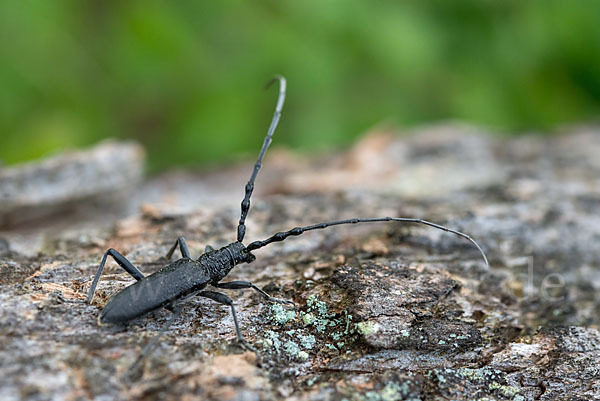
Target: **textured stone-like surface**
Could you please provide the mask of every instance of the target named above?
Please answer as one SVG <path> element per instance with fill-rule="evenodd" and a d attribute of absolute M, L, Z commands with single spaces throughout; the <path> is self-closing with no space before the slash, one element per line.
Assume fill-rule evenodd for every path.
<path fill-rule="evenodd" d="M 294 226 L 338 218 L 394 215 L 422 217 L 461 230 L 476 238 L 490 257 L 491 267 L 487 270 L 478 252 L 464 239 L 419 225 L 379 224 L 337 227 L 314 232 L 256 251 L 257 261 L 235 268 L 227 279 L 251 281 L 276 297 L 295 300 L 297 309 L 263 303 L 261 296 L 250 291 L 226 291 L 235 301 L 244 335 L 258 349 L 258 356 L 231 343 L 235 339 L 230 309 L 196 297 L 184 302 L 182 314 L 138 370 L 123 378 L 143 347 L 167 321 L 170 312 L 162 311 L 124 326 L 97 326 L 96 317 L 112 294 L 134 281 L 112 262 L 108 263 L 92 305 L 64 302 L 83 299 L 103 252 L 109 247 L 120 250 L 147 275 L 167 263 L 163 256 L 178 236 L 184 234 L 193 255 L 199 255 L 207 244 L 220 247 L 234 239 L 242 188 L 220 190 L 250 174 L 250 166 L 201 177 L 200 187 L 209 183 L 213 191 L 194 212 L 181 212 L 178 201 L 146 207 L 138 214 L 90 228 L 63 226 L 31 244 L 34 253 L 18 252 L 29 237 L 21 232 L 1 232 L 0 248 L 0 400 L 92 399 L 339 400 L 439 400 L 443 399 L 540 400 L 600 399 L 600 300 L 597 295 L 600 284 L 600 133 L 589 129 L 554 138 L 534 137 L 500 140 L 458 127 L 428 129 L 407 138 L 373 135 L 349 152 L 321 162 L 280 153 L 265 161 L 248 223 L 248 242 Z M 175 186 L 160 178 L 146 184 L 141 193 L 178 193 L 186 176 Z M 207 200 L 226 198 L 239 194 L 231 203 Z M 189 203 L 187 191 L 178 195 Z M 214 179 L 232 174 L 233 180 Z"/>
<path fill-rule="evenodd" d="M 32 162 L 12 167 L 0 168 L 0 226 L 18 224 L 29 221 L 37 220 L 62 213 L 67 214 L 76 206 L 80 206 L 86 203 L 91 204 L 99 199 L 104 199 L 104 207 L 108 207 L 107 193 L 114 204 L 116 200 L 122 201 L 141 180 L 144 166 L 145 155 L 141 146 L 133 142 L 106 141 L 87 150 L 67 152 L 47 158 L 38 162 Z"/>

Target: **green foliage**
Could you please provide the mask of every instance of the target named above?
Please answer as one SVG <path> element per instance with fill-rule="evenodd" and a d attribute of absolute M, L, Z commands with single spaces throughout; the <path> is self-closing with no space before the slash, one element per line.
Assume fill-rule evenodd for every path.
<path fill-rule="evenodd" d="M 596 1 L 496 1 L 482 0 L 401 2 L 397 1 L 320 0 L 282 0 L 202 2 L 188 1 L 61 1 L 27 0 L 0 4 L 0 131 L 0 157 L 6 164 L 37 157 L 49 151 L 88 144 L 108 136 L 136 138 L 148 147 L 153 170 L 171 165 L 212 163 L 242 152 L 256 153 L 274 109 L 276 89 L 265 92 L 260 89 L 277 72 L 288 77 L 288 98 L 276 143 L 304 149 L 341 146 L 382 120 L 405 126 L 442 119 L 464 119 L 499 130 L 550 129 L 557 124 L 596 118 L 600 108 L 600 4 Z"/>

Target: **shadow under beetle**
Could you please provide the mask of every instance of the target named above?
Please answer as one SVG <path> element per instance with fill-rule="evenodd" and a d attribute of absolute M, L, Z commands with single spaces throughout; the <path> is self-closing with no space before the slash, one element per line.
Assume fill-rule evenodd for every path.
<path fill-rule="evenodd" d="M 242 281 L 221 282 L 237 264 L 254 262 L 255 257 L 251 252 L 275 242 L 282 241 L 291 236 L 297 236 L 309 231 L 336 225 L 391 221 L 406 223 L 419 223 L 461 236 L 474 244 L 482 255 L 487 266 L 488 262 L 485 254 L 479 245 L 468 235 L 431 222 L 415 218 L 357 218 L 325 222 L 303 227 L 296 227 L 288 231 L 279 232 L 266 239 L 252 242 L 246 246 L 242 243 L 246 230 L 245 221 L 250 208 L 250 200 L 254 187 L 254 183 L 261 166 L 262 160 L 272 140 L 272 136 L 279 121 L 286 94 L 286 79 L 278 75 L 269 84 L 279 80 L 280 88 L 275 112 L 250 178 L 245 187 L 245 193 L 241 206 L 241 215 L 237 229 L 237 241 L 217 250 L 207 246 L 204 253 L 197 259 L 192 258 L 183 237 L 179 237 L 166 256 L 169 260 L 178 246 L 183 257 L 146 277 L 121 254 L 112 248 L 106 251 L 103 257 L 88 293 L 86 302 L 91 303 L 101 273 L 109 256 L 137 281 L 119 292 L 108 301 L 98 318 L 99 323 L 125 323 L 165 307 L 173 313 L 167 323 L 142 351 L 132 368 L 149 352 L 180 312 L 178 303 L 189 296 L 201 296 L 230 307 L 238 340 L 246 349 L 255 350 L 244 341 L 239 325 L 233 301 L 223 293 L 204 290 L 208 285 L 222 289 L 252 289 L 258 292 L 268 301 L 295 305 L 292 301 L 273 298 L 250 282 Z"/>

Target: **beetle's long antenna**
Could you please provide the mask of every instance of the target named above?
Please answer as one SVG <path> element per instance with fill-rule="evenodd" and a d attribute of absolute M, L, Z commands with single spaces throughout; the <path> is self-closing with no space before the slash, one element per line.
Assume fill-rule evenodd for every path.
<path fill-rule="evenodd" d="M 261 167 L 262 160 L 272 140 L 273 134 L 279 121 L 285 98 L 286 90 L 286 81 L 284 77 L 278 75 L 266 85 L 268 87 L 275 81 L 279 80 L 280 84 L 279 96 L 273 118 L 264 141 L 256 163 L 251 176 L 245 187 L 245 195 L 241 205 L 241 215 L 237 230 L 237 241 L 242 242 L 244 238 L 246 229 L 245 222 L 250 206 L 250 198 L 252 194 L 256 177 Z"/>
<path fill-rule="evenodd" d="M 291 236 L 297 236 L 309 231 L 319 229 L 323 229 L 331 226 L 347 224 L 353 224 L 371 222 L 384 222 L 393 221 L 407 223 L 415 223 L 427 225 L 438 229 L 458 235 L 468 240 L 475 245 L 482 255 L 487 267 L 490 267 L 487 258 L 481 247 L 468 235 L 452 229 L 425 220 L 414 218 L 402 218 L 384 217 L 382 218 L 357 218 L 342 220 L 321 223 L 303 227 L 296 227 L 288 231 L 283 232 L 279 232 L 264 240 L 254 241 L 247 246 L 248 251 L 252 251 L 261 248 L 274 242 L 282 241 Z"/>

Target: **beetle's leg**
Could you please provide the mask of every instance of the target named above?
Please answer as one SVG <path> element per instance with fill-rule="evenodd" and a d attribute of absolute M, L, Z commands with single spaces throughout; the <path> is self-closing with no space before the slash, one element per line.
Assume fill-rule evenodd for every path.
<path fill-rule="evenodd" d="M 166 256 L 167 259 L 170 259 L 178 245 L 183 258 L 191 258 L 187 245 L 183 236 L 180 236 L 176 241 L 169 251 Z"/>
<path fill-rule="evenodd" d="M 99 278 L 102 272 L 106 262 L 108 256 L 111 256 L 115 261 L 121 267 L 134 278 L 138 281 L 145 277 L 130 261 L 129 261 L 121 254 L 117 251 L 111 248 L 105 252 L 97 272 L 90 287 L 86 301 L 87 303 L 91 303 Z"/>
<path fill-rule="evenodd" d="M 153 349 L 156 345 L 161 336 L 168 330 L 173 321 L 179 317 L 181 310 L 181 308 L 173 304 L 172 304 L 167 307 L 172 313 L 172 314 L 167 321 L 164 326 L 141 351 L 140 354 L 134 363 L 130 366 L 128 370 L 129 372 L 133 371 L 146 356 L 150 354 Z"/>
<path fill-rule="evenodd" d="M 206 245 L 205 250 L 204 252 L 207 253 L 212 252 L 216 249 L 214 248 L 210 245 Z"/>
<path fill-rule="evenodd" d="M 213 286 L 224 289 L 245 289 L 252 288 L 264 297 L 267 301 L 272 302 L 284 304 L 292 304 L 295 308 L 295 304 L 293 301 L 280 299 L 272 297 L 264 291 L 256 286 L 250 282 L 246 281 L 233 281 L 229 282 L 223 283 L 218 283 Z"/>
<path fill-rule="evenodd" d="M 245 341 L 243 337 L 240 329 L 232 299 L 225 294 L 217 292 L 209 291 L 202 291 L 197 295 L 208 298 L 218 303 L 228 306 L 230 306 L 234 322 L 237 338 L 241 345 L 245 348 L 251 351 L 256 353 L 257 351 Z"/>

